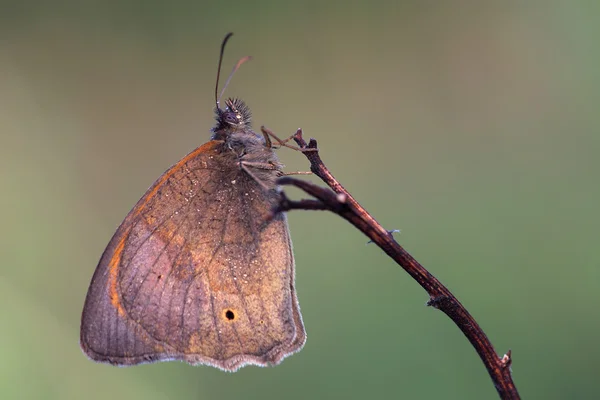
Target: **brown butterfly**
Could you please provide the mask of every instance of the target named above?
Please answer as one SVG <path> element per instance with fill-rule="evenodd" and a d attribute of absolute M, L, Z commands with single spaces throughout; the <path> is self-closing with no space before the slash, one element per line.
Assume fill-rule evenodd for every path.
<path fill-rule="evenodd" d="M 271 147 L 271 141 L 251 130 L 251 114 L 245 103 L 238 99 L 226 99 L 224 109 L 219 108 L 218 84 L 224 49 L 231 33 L 222 42 L 215 90 L 216 124 L 212 129 L 211 140 L 193 151 L 165 172 L 148 190 L 124 219 L 104 251 L 90 284 L 82 314 L 80 344 L 83 350 L 92 360 L 123 366 L 155 361 L 181 360 L 193 364 L 208 364 L 231 372 L 247 364 L 261 365 L 276 364 L 303 347 L 306 337 L 294 285 L 294 260 L 286 216 L 280 213 L 265 226 L 270 210 L 280 200 L 275 179 L 282 174 L 282 167 Z M 243 58 L 235 67 L 227 82 L 240 65 L 250 58 Z"/>

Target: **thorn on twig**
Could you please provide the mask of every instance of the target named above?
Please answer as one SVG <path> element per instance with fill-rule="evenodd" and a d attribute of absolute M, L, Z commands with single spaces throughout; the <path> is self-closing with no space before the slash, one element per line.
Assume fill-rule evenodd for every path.
<path fill-rule="evenodd" d="M 507 350 L 509 351 L 503 356 L 501 360 L 502 368 L 510 368 L 510 367 L 512 363 L 512 358 L 511 354 L 512 354 L 511 350 Z"/>
<path fill-rule="evenodd" d="M 296 132 L 293 136 L 293 139 L 298 142 L 299 141 L 303 141 L 303 137 L 302 135 L 303 133 L 302 128 L 298 128 Z M 301 147 L 306 147 L 304 146 L 303 146 Z"/>
<path fill-rule="evenodd" d="M 386 231 L 389 232 L 387 233 L 393 236 L 393 233 L 398 233 L 402 232 L 398 229 L 392 229 L 394 230 L 390 230 Z M 366 244 L 370 244 L 373 243 L 373 240 L 369 240 Z"/>
<path fill-rule="evenodd" d="M 438 309 L 442 308 L 445 304 L 449 302 L 451 300 L 446 296 L 436 296 L 438 297 L 433 297 L 428 300 L 426 304 L 428 306 Z"/>

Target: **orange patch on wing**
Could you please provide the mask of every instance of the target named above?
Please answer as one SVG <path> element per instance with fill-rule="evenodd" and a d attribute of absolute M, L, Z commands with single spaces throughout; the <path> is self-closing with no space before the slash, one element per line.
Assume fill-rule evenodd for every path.
<path fill-rule="evenodd" d="M 147 204 L 156 194 L 165 182 L 178 170 L 184 165 L 192 159 L 196 157 L 201 153 L 208 152 L 216 148 L 220 144 L 224 141 L 217 140 L 213 140 L 204 144 L 193 151 L 186 156 L 164 173 L 151 191 L 147 193 L 142 202 L 135 211 L 136 217 L 144 209 Z"/>
<path fill-rule="evenodd" d="M 223 141 L 213 140 L 204 144 L 193 151 L 186 156 L 164 173 L 151 191 L 144 196 L 142 201 L 133 213 L 137 217 L 148 203 L 156 194 L 164 183 L 176 172 L 192 159 L 203 153 L 209 152 L 216 148 Z M 126 232 L 121 238 L 109 263 L 109 293 L 112 305 L 118 310 L 119 315 L 124 316 L 125 312 L 120 300 L 119 294 L 117 290 L 117 282 L 119 265 L 121 260 L 123 250 L 125 245 L 125 241 L 128 236 L 129 232 Z M 150 219 L 149 223 L 153 223 Z"/>
<path fill-rule="evenodd" d="M 117 282 L 118 270 L 121 259 L 126 237 L 129 235 L 125 234 L 121 238 L 109 263 L 110 284 L 109 288 L 110 292 L 110 297 L 112 305 L 117 309 L 120 316 L 124 316 L 125 312 L 120 301 L 119 295 L 117 289 Z"/>

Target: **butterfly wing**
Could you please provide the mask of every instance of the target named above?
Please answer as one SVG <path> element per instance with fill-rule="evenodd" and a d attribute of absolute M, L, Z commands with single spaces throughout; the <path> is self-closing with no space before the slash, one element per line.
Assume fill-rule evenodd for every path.
<path fill-rule="evenodd" d="M 274 190 L 265 190 L 239 167 L 234 154 L 226 150 L 221 141 L 211 141 L 195 150 L 162 175 L 139 201 L 120 226 L 104 252 L 91 282 L 83 311 L 81 329 L 81 347 L 91 359 L 121 365 L 170 360 L 182 360 L 192 364 L 209 364 L 225 370 L 233 371 L 247 364 L 265 365 L 279 363 L 284 357 L 301 349 L 306 337 L 294 288 L 294 259 L 285 215 L 281 214 L 265 227 L 264 223 L 271 207 L 279 198 Z"/>

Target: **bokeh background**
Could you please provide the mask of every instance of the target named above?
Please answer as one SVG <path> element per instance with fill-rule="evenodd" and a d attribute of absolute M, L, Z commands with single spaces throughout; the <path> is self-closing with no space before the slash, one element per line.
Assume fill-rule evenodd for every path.
<path fill-rule="evenodd" d="M 80 312 L 95 265 L 118 224 L 150 184 L 171 164 L 208 139 L 213 120 L 213 94 L 219 43 L 227 31 L 235 31 L 224 60 L 226 73 L 239 57 L 250 54 L 256 58 L 237 73 L 226 94 L 243 98 L 253 110 L 255 126 L 265 124 L 284 137 L 303 127 L 306 136 L 318 138 L 322 156 L 333 173 L 378 220 L 391 229 L 402 229 L 397 240 L 455 293 L 482 326 L 500 354 L 512 348 L 514 379 L 524 399 L 599 398 L 600 254 L 597 241 L 600 224 L 600 71 L 600 8 L 596 2 L 528 1 L 524 2 L 375 2 L 109 1 L 3 2 L 0 17 L 0 316 L 0 399 L 301 399 L 320 398 L 493 399 L 498 397 L 480 360 L 458 329 L 441 313 L 424 305 L 428 296 L 405 272 L 349 225 L 332 214 L 301 212 L 289 214 L 297 262 L 297 287 L 309 339 L 304 349 L 275 368 L 247 367 L 234 374 L 174 362 L 120 369 L 93 363 L 81 353 L 78 343 Z M 279 151 L 289 170 L 307 170 L 306 158 L 292 151 Z"/>

